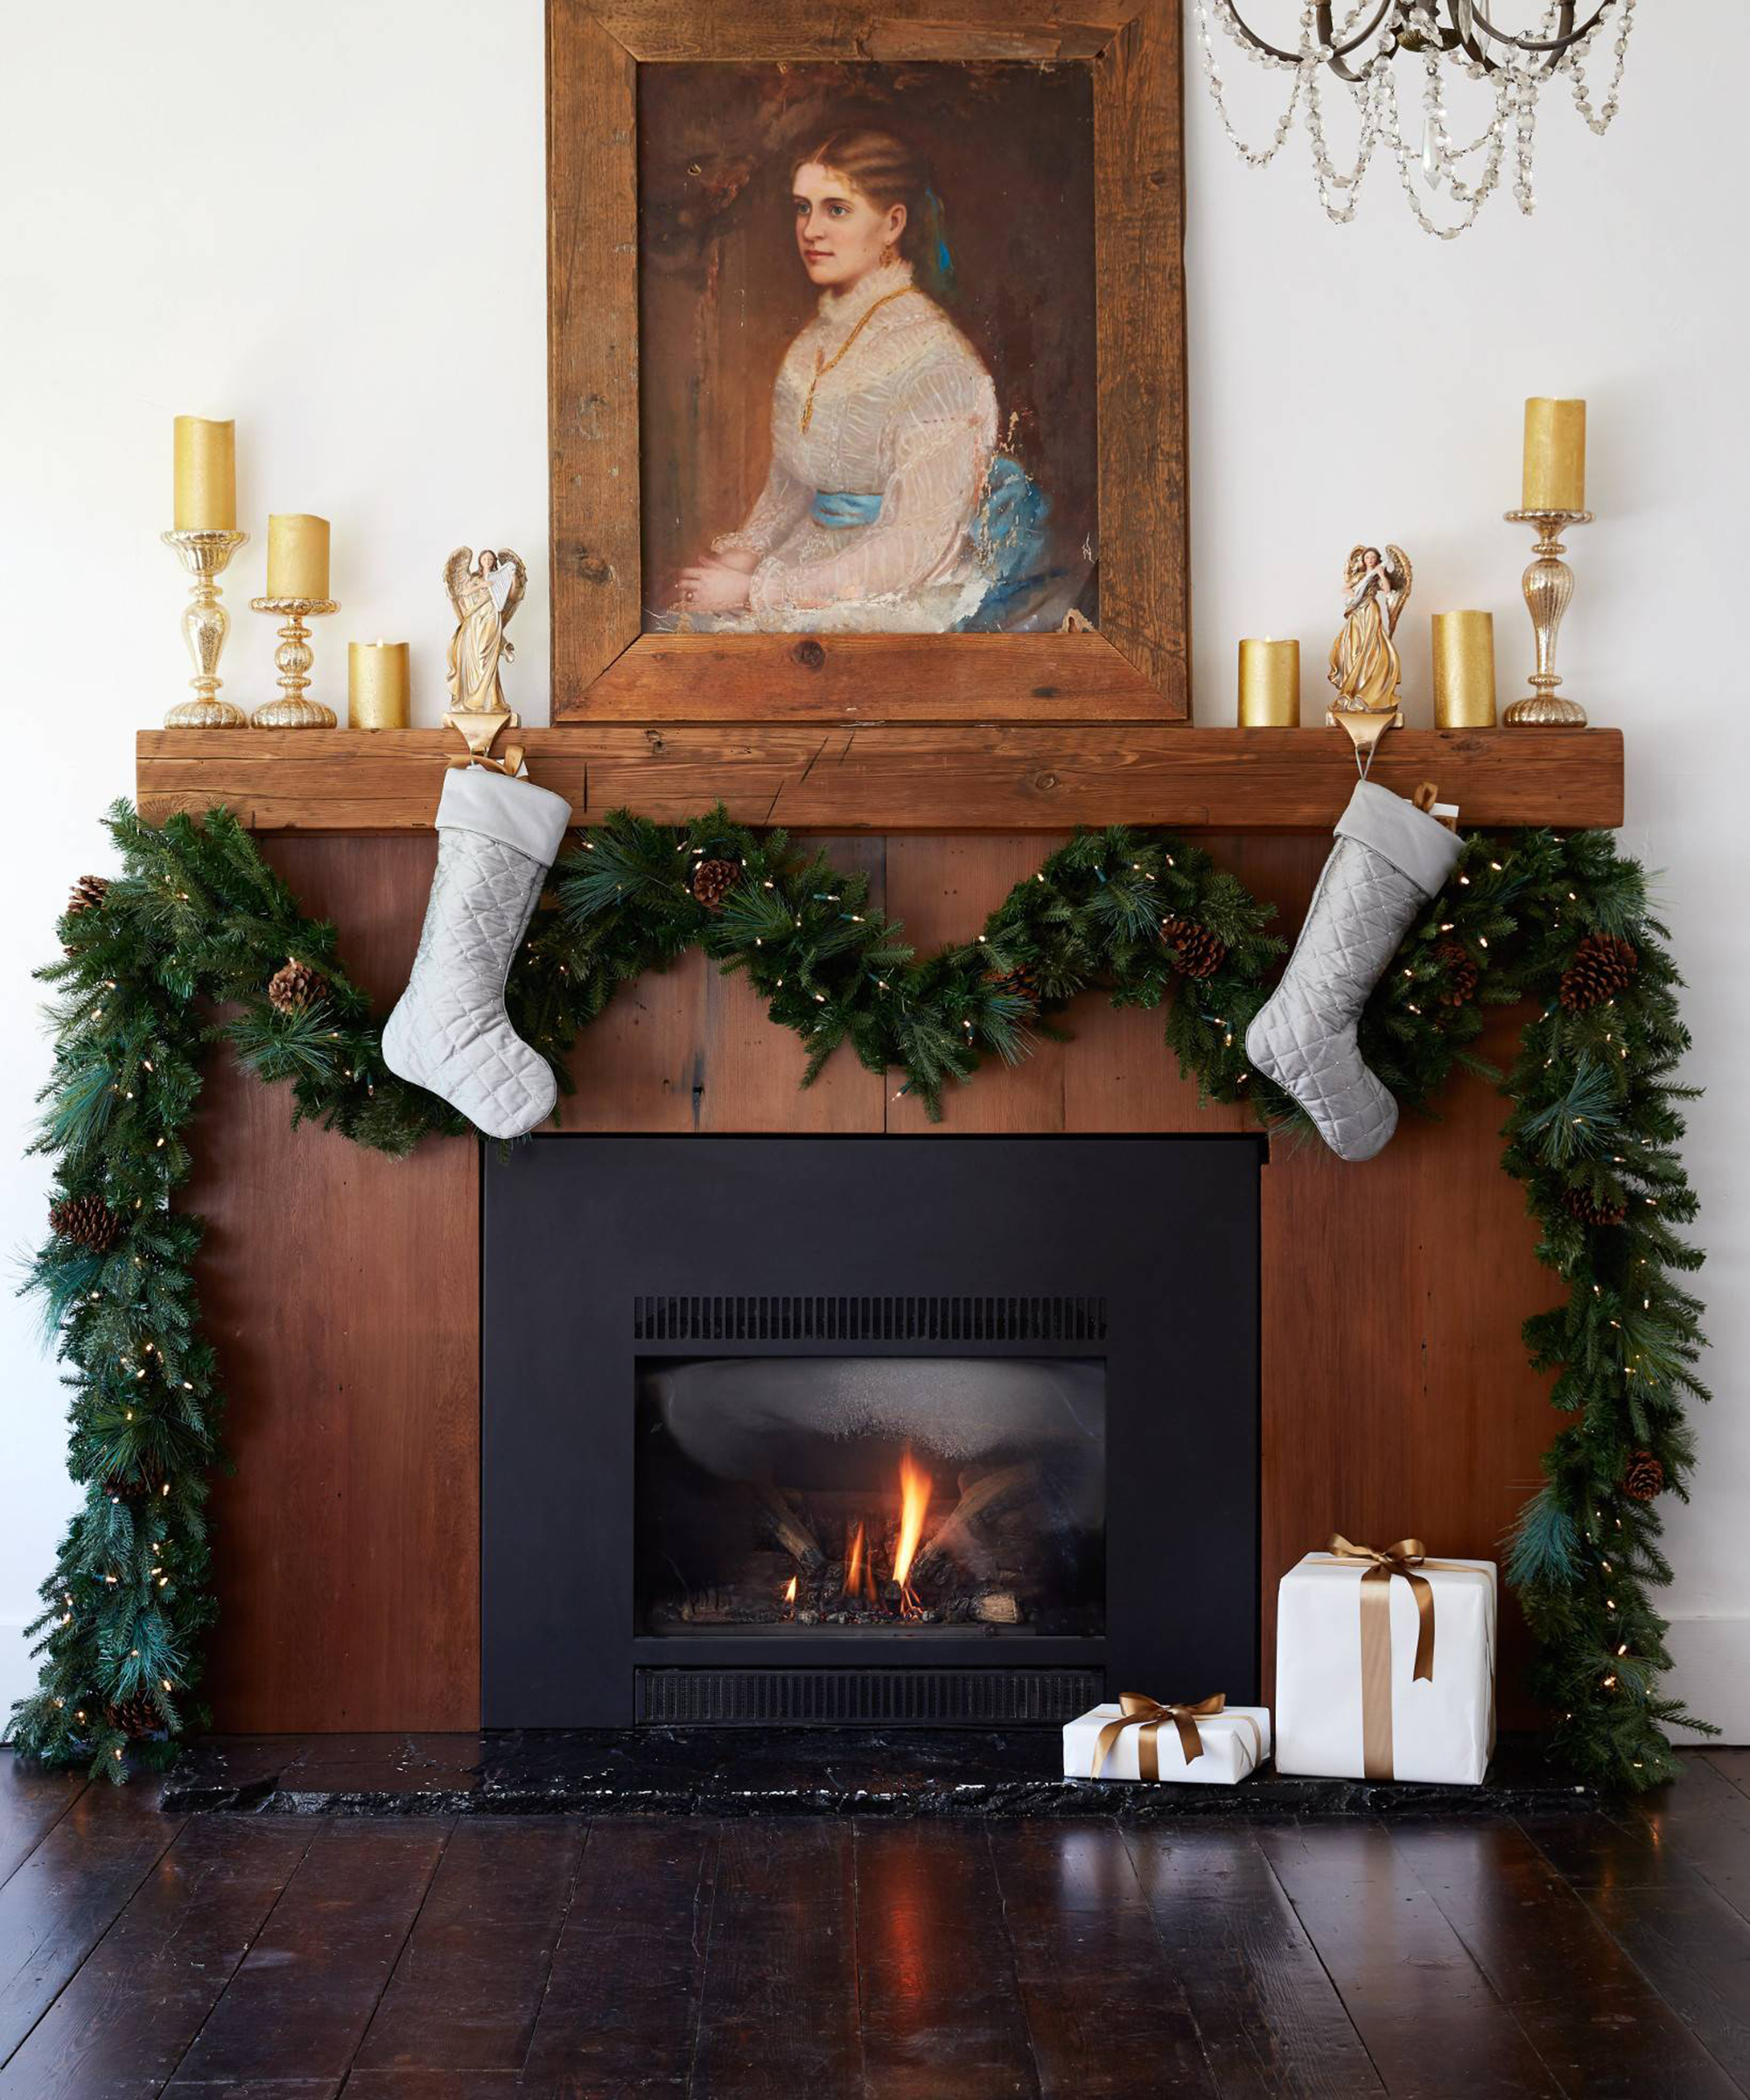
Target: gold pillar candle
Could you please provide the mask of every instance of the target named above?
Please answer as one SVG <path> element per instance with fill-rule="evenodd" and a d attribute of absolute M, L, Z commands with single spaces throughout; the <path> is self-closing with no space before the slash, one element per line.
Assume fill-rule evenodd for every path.
<path fill-rule="evenodd" d="M 330 525 L 326 519 L 309 514 L 290 514 L 270 515 L 266 596 L 270 598 L 326 601 L 329 596 Z"/>
<path fill-rule="evenodd" d="M 1300 719 L 1300 668 L 1298 640 L 1242 639 L 1238 646 L 1238 721 L 1241 727 L 1298 727 Z"/>
<path fill-rule="evenodd" d="M 174 528 L 178 531 L 235 531 L 234 422 L 180 415 L 174 419 Z"/>
<path fill-rule="evenodd" d="M 410 725 L 410 665 L 409 643 L 378 640 L 372 642 L 349 642 L 349 727 L 358 730 L 404 729 Z"/>
<path fill-rule="evenodd" d="M 1435 726 L 1440 729 L 1472 729 L 1494 726 L 1497 719 L 1492 613 L 1486 611 L 1461 610 L 1433 613 L 1431 623 Z"/>
<path fill-rule="evenodd" d="M 1586 508 L 1586 402 L 1535 397 L 1525 401 L 1522 508 L 1528 512 L 1584 511 Z"/>

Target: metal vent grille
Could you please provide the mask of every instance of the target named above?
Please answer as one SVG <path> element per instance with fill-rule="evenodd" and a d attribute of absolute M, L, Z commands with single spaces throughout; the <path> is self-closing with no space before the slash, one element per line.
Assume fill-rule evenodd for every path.
<path fill-rule="evenodd" d="M 635 1670 L 637 1718 L 640 1725 L 713 1725 L 717 1726 L 883 1724 L 945 1727 L 996 1723 L 1060 1725 L 1099 1703 L 1104 1695 L 1102 1672 L 1071 1669 L 644 1669 Z"/>
<path fill-rule="evenodd" d="M 1107 1300 L 1102 1297 L 1027 1296 L 637 1296 L 634 1301 L 634 1339 L 648 1341 L 1097 1342 L 1108 1335 Z"/>

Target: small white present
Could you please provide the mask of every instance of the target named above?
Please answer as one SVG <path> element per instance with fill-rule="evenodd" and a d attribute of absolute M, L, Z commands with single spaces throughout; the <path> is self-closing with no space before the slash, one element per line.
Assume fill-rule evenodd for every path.
<path fill-rule="evenodd" d="M 1418 1540 L 1405 1540 L 1381 1553 L 1336 1536 L 1326 1552 L 1309 1554 L 1282 1578 L 1278 1592 L 1276 1704 L 1278 1770 L 1285 1774 L 1470 1784 L 1481 1782 L 1494 1746 L 1496 1570 L 1490 1561 L 1429 1559 Z"/>
<path fill-rule="evenodd" d="M 1220 1784 L 1236 1782 L 1248 1776 L 1270 1754 L 1271 1736 L 1270 1712 L 1262 1708 L 1227 1706 L 1222 1695 L 1194 1704 L 1159 1704 L 1142 1695 L 1124 1694 L 1119 1703 L 1101 1704 L 1063 1726 L 1065 1777 Z"/>

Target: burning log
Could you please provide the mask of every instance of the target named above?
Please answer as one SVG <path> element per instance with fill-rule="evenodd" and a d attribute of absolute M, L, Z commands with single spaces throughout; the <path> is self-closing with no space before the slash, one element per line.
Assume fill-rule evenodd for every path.
<path fill-rule="evenodd" d="M 826 1558 L 811 1532 L 779 1489 L 769 1482 L 749 1482 L 749 1486 L 759 1504 L 766 1532 L 790 1556 L 804 1573 L 816 1575 L 824 1567 Z"/>
<path fill-rule="evenodd" d="M 978 1521 L 995 1516 L 1008 1502 L 1037 1485 L 1037 1467 L 1029 1464 L 1017 1464 L 983 1474 L 964 1487 L 960 1500 L 917 1557 L 916 1572 L 919 1579 L 930 1574 L 946 1560 L 952 1559 L 976 1578 L 988 1581 L 998 1572 L 996 1558 L 977 1534 Z"/>

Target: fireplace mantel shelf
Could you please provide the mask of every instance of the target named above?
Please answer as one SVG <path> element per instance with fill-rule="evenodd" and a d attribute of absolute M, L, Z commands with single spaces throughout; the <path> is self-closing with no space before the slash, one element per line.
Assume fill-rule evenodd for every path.
<path fill-rule="evenodd" d="M 789 721 L 767 724 L 571 724 L 518 732 L 534 780 L 566 795 L 581 823 L 624 804 L 657 821 L 679 821 L 721 799 L 738 821 L 830 832 L 1058 832 L 1082 824 L 1121 822 L 1230 832 L 1328 830 L 1356 779 L 1352 749 L 1338 731 L 1207 729 L 1133 722 L 971 725 L 814 724 Z M 389 833 L 427 830 L 457 738 L 444 730 L 341 732 L 144 731 L 136 738 L 136 801 L 149 820 L 225 804 L 257 831 Z M 1371 777 L 1401 794 L 1431 780 L 1467 826 L 1613 828 L 1623 822 L 1624 742 L 1620 730 L 1393 731 L 1382 745 Z"/>

